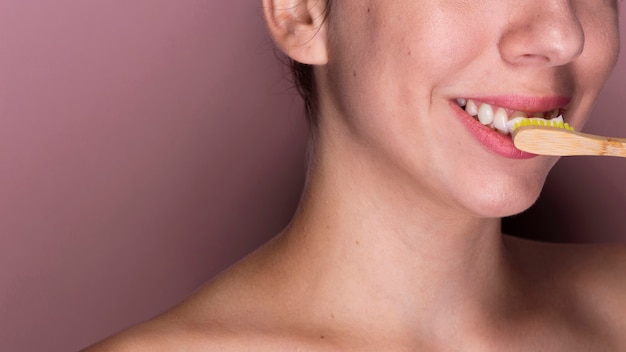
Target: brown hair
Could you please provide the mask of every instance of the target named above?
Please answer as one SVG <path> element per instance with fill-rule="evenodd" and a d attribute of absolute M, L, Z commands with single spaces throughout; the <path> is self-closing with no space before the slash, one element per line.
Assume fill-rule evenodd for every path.
<path fill-rule="evenodd" d="M 303 98 L 306 117 L 309 127 L 312 131 L 316 128 L 318 120 L 317 114 L 318 112 L 318 102 L 317 89 L 313 66 L 308 64 L 304 64 L 291 59 L 288 60 L 288 65 L 291 71 L 293 82 L 298 93 Z M 326 6 L 323 12 L 324 20 L 326 20 L 330 11 L 332 0 L 326 0 Z"/>
<path fill-rule="evenodd" d="M 318 101 L 317 97 L 315 79 L 312 65 L 304 64 L 291 59 L 289 59 L 289 68 L 290 68 L 294 85 L 297 91 L 304 101 L 304 107 L 307 121 L 309 128 L 313 129 L 317 124 Z"/>

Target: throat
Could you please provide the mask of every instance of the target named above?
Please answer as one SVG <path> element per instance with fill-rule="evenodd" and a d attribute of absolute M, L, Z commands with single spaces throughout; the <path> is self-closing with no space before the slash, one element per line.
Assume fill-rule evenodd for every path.
<path fill-rule="evenodd" d="M 342 226 L 335 222 L 330 226 L 302 226 L 295 221 L 285 236 L 294 240 L 285 241 L 296 248 L 295 255 L 289 269 L 299 268 L 301 278 L 305 278 L 306 296 L 334 316 L 352 323 L 367 321 L 372 328 L 399 331 L 426 324 L 444 329 L 447 323 L 461 324 L 465 320 L 489 309 L 494 300 L 502 298 L 508 271 L 506 253 L 499 230 L 499 222 L 490 220 L 485 222 L 480 230 L 472 233 L 451 233 L 434 229 L 430 232 L 410 233 L 400 233 L 393 231 L 373 231 L 374 228 Z"/>

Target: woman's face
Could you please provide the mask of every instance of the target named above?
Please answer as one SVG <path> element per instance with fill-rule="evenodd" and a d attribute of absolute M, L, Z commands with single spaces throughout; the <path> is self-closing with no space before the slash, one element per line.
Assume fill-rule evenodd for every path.
<path fill-rule="evenodd" d="M 481 117 L 488 120 L 490 108 L 498 120 L 516 114 L 537 115 L 562 111 L 565 119 L 578 130 L 582 127 L 601 88 L 615 63 L 618 51 L 617 0 L 334 0 L 328 21 L 328 65 L 317 73 L 321 88 L 321 125 L 336 125 L 329 129 L 373 151 L 392 173 L 409 176 L 415 189 L 448 206 L 456 206 L 479 216 L 494 217 L 510 215 L 524 210 L 536 200 L 548 171 L 556 161 L 555 157 L 531 156 L 515 149 L 510 137 L 501 133 L 490 124 L 484 125 L 459 105 L 468 102 L 482 108 Z"/>

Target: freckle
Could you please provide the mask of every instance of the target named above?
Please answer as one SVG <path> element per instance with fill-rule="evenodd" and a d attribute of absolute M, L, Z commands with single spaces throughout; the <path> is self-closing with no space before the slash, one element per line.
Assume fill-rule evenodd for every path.
<path fill-rule="evenodd" d="M 408 54 L 410 57 L 412 55 L 412 51 L 409 51 Z"/>
<path fill-rule="evenodd" d="M 321 335 L 323 336 L 320 336 L 321 339 L 325 339 L 325 336 Z"/>
<path fill-rule="evenodd" d="M 331 319 L 335 319 L 335 315 L 331 313 Z"/>
<path fill-rule="evenodd" d="M 357 246 L 361 244 L 360 243 L 357 239 L 357 241 L 355 241 L 355 243 Z"/>
<path fill-rule="evenodd" d="M 367 12 L 370 13 L 370 8 L 367 8 Z"/>
<path fill-rule="evenodd" d="M 356 71 L 353 71 L 353 77 L 356 77 L 357 75 Z"/>

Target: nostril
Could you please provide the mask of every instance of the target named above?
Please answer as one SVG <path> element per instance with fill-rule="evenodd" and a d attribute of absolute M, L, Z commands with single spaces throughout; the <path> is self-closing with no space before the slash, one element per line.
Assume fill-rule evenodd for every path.
<path fill-rule="evenodd" d="M 535 62 L 540 63 L 546 63 L 550 62 L 550 58 L 549 57 L 545 55 L 529 54 L 524 54 L 520 56 L 518 60 L 522 62 L 529 63 Z"/>

